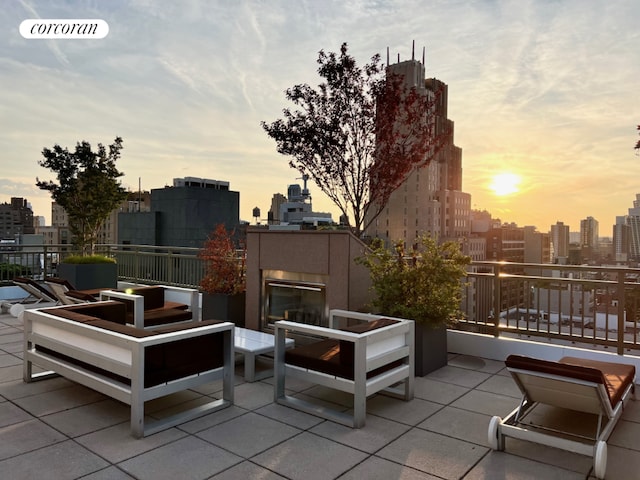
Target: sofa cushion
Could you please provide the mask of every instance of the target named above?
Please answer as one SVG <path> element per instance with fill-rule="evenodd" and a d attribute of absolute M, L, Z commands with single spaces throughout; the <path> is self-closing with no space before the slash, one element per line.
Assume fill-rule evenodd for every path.
<path fill-rule="evenodd" d="M 125 325 L 101 319 L 93 319 L 84 323 L 86 324 L 114 332 L 130 336 L 134 338 L 143 338 L 157 335 L 153 332 L 142 329 L 139 329 L 129 325 Z"/>
<path fill-rule="evenodd" d="M 73 310 L 69 310 L 64 308 L 58 308 L 46 312 L 62 318 L 75 321 L 80 323 L 84 323 L 96 320 L 96 317 L 80 313 Z"/>
<path fill-rule="evenodd" d="M 46 310 L 48 313 L 69 319 L 81 322 L 85 322 L 89 319 L 101 319 L 121 324 L 126 324 L 126 307 L 122 302 L 114 301 L 86 303 L 55 308 Z"/>
<path fill-rule="evenodd" d="M 155 355 L 160 353 L 162 360 L 161 368 L 154 370 L 145 370 L 145 386 L 152 386 L 224 366 L 223 332 L 217 332 L 152 346 L 146 349 L 148 355 Z M 182 324 L 159 328 L 152 330 L 153 334 L 169 333 L 219 323 L 215 321 L 200 322 L 195 321 Z"/>
<path fill-rule="evenodd" d="M 132 294 L 136 295 L 140 295 L 144 297 L 144 309 L 149 310 L 159 308 L 163 308 L 165 303 L 164 298 L 164 288 L 160 286 L 146 286 L 144 287 L 139 287 L 131 289 L 127 289 L 126 292 Z"/>
<path fill-rule="evenodd" d="M 160 309 L 145 310 L 144 315 L 144 326 L 148 327 L 166 324 L 176 322 L 186 321 L 192 319 L 192 312 L 187 310 L 175 308 L 158 308 Z"/>

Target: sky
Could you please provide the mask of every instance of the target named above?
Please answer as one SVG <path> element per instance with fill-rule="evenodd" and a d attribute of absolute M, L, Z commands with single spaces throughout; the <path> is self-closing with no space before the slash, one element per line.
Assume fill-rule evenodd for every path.
<path fill-rule="evenodd" d="M 640 28 L 640 3 L 636 0 L 215 0 L 104 0 L 70 1 L 0 0 L 0 202 L 23 196 L 50 225 L 51 197 L 35 186 L 36 179 L 55 179 L 54 174 L 38 165 L 43 148 L 58 144 L 72 150 L 78 141 L 108 145 L 118 136 L 123 138 L 122 158 L 117 162 L 125 188 L 149 190 L 172 184 L 173 179 L 188 176 L 230 181 L 230 189 L 240 192 L 240 219 L 253 222 L 252 208 L 259 207 L 265 219 L 274 193 L 286 193 L 287 185 L 302 182 L 259 124 L 279 119 L 288 103 L 283 92 L 297 83 L 320 84 L 316 60 L 320 50 L 338 52 L 343 41 L 361 65 L 378 52 L 385 61 L 388 47 L 392 62 L 411 59 L 413 41 L 418 60 L 426 48 L 426 75 L 448 83 L 448 115 L 455 124 L 455 144 L 462 149 L 463 191 L 470 193 L 472 208 L 486 210 L 504 222 L 537 226 L 543 233 L 559 220 L 577 232 L 580 220 L 592 215 L 600 223 L 600 236 L 609 236 L 617 215 L 625 215 L 640 191 L 640 157 L 634 153 L 640 121 Z M 104 39 L 24 39 L 18 30 L 23 19 L 102 19 L 110 26 Z M 312 183 L 310 187 L 315 211 L 330 211 L 337 221 L 340 212 Z"/>

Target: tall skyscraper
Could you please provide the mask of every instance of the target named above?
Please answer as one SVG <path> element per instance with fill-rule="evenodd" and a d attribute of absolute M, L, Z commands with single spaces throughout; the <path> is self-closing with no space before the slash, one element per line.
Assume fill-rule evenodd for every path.
<path fill-rule="evenodd" d="M 33 214 L 31 207 L 25 198 L 18 197 L 12 197 L 10 203 L 0 203 L 0 238 L 13 240 L 16 235 L 29 234 L 35 233 Z"/>
<path fill-rule="evenodd" d="M 592 259 L 598 254 L 598 248 L 599 224 L 597 220 L 590 216 L 580 221 L 580 243 L 583 258 L 588 259 Z"/>
<path fill-rule="evenodd" d="M 633 207 L 628 209 L 627 224 L 630 228 L 630 259 L 635 261 L 640 260 L 640 194 L 636 194 L 636 200 L 633 201 Z"/>
<path fill-rule="evenodd" d="M 552 259 L 552 263 L 566 264 L 569 256 L 570 233 L 569 226 L 558 220 L 555 225 L 551 225 L 551 237 Z"/>
<path fill-rule="evenodd" d="M 627 216 L 616 216 L 616 222 L 613 227 L 613 259 L 617 262 L 625 262 L 629 260 L 631 246 L 630 242 L 631 238 L 631 227 L 629 226 Z"/>
<path fill-rule="evenodd" d="M 409 88 L 415 87 L 425 96 L 435 96 L 436 91 L 441 92 L 440 100 L 437 104 L 435 113 L 439 126 L 446 123 L 451 132 L 448 142 L 428 165 L 414 168 L 399 187 L 392 193 L 384 209 L 367 230 L 369 236 L 383 238 L 388 244 L 402 239 L 407 245 L 413 244 L 422 234 L 429 234 L 443 240 L 469 237 L 470 227 L 471 195 L 462 191 L 462 150 L 453 144 L 453 123 L 447 117 L 447 85 L 435 78 L 425 79 L 425 66 L 420 62 L 413 59 L 388 66 L 388 71 L 403 77 L 405 86 Z"/>

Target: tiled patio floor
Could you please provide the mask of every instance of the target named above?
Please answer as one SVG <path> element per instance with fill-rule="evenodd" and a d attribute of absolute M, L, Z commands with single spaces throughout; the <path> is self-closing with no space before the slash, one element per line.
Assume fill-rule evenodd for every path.
<path fill-rule="evenodd" d="M 271 379 L 249 384 L 242 380 L 241 365 L 237 373 L 234 406 L 137 441 L 129 435 L 128 406 L 62 378 L 27 384 L 22 382 L 22 333 L 20 320 L 0 314 L 0 479 L 217 479 L 413 479 L 518 480 L 525 479 L 564 480 L 591 479 L 591 458 L 515 440 L 507 440 L 507 453 L 493 452 L 487 447 L 486 432 L 491 415 L 505 416 L 519 401 L 517 389 L 500 362 L 451 354 L 449 365 L 416 382 L 416 398 L 409 403 L 379 395 L 369 399 L 366 428 L 355 430 L 274 404 Z M 609 442 L 607 479 L 640 479 L 640 402 L 631 401 Z M 151 403 L 152 415 L 218 394 L 221 386 L 215 383 L 196 391 L 189 391 Z M 298 394 L 348 406 L 346 396 L 307 384 L 289 382 L 286 387 Z"/>

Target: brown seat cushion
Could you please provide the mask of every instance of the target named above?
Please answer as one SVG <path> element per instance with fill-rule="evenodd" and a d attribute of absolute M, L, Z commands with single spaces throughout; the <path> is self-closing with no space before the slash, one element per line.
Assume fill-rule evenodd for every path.
<path fill-rule="evenodd" d="M 192 319 L 192 312 L 187 310 L 172 308 L 158 308 L 160 309 L 144 310 L 144 327 L 149 327 L 184 321 Z M 127 322 L 132 324 L 134 323 L 133 314 L 132 312 L 127 312 Z"/>
<path fill-rule="evenodd" d="M 206 335 L 202 335 L 146 348 L 147 355 L 154 355 L 156 350 L 161 350 L 162 360 L 161 368 L 156 371 L 146 370 L 145 377 L 145 386 L 154 385 L 167 382 L 224 366 L 224 339 L 223 332 L 215 332 Z M 202 322 L 194 321 L 183 324 L 157 328 L 151 331 L 155 334 L 167 333 L 220 323 L 216 321 L 206 321 Z"/>
<path fill-rule="evenodd" d="M 127 289 L 126 292 L 132 294 L 136 295 L 140 295 L 144 297 L 144 309 L 147 310 L 162 308 L 165 306 L 164 295 L 164 288 L 160 286 L 148 286 L 144 287 L 139 287 L 131 289 Z"/>
<path fill-rule="evenodd" d="M 608 362 L 572 357 L 564 357 L 559 361 L 564 364 L 577 365 L 591 367 L 600 371 L 604 378 L 604 382 L 612 407 L 615 407 L 617 403 L 621 400 L 625 390 L 629 385 L 634 383 L 635 377 L 635 366 L 626 364 Z"/>
<path fill-rule="evenodd" d="M 81 322 L 85 322 L 91 319 L 100 319 L 124 325 L 126 322 L 126 306 L 121 302 L 113 301 L 104 302 L 86 303 L 55 308 L 47 310 L 48 313 L 69 319 Z"/>
<path fill-rule="evenodd" d="M 356 324 L 341 328 L 340 330 L 359 334 L 368 332 L 377 329 L 398 323 L 400 321 L 384 318 L 368 322 L 364 321 Z M 340 343 L 340 347 L 343 354 L 343 361 L 349 362 L 349 358 L 351 365 L 348 367 L 353 368 L 353 362 L 355 358 L 355 343 L 341 339 Z"/>
<path fill-rule="evenodd" d="M 97 301 L 97 297 L 83 291 L 74 290 L 70 290 L 65 293 L 66 296 L 74 298 L 85 301 L 86 302 L 93 302 Z"/>
<path fill-rule="evenodd" d="M 573 357 L 564 357 L 558 362 L 550 361 L 517 355 L 510 355 L 505 362 L 507 367 L 550 374 L 572 378 L 604 385 L 607 391 L 611 406 L 615 407 L 620 400 L 627 386 L 633 383 L 635 376 L 635 367 L 630 365 L 592 360 Z"/>
<path fill-rule="evenodd" d="M 285 350 L 285 362 L 290 364 L 331 375 L 354 380 L 354 367 L 355 348 L 354 343 L 344 340 L 327 339 Z M 369 322 L 364 322 L 339 329 L 355 333 L 363 333 L 397 323 L 399 320 L 382 319 Z M 371 378 L 385 371 L 400 365 L 404 362 L 400 360 L 374 370 L 367 372 L 367 378 Z"/>

